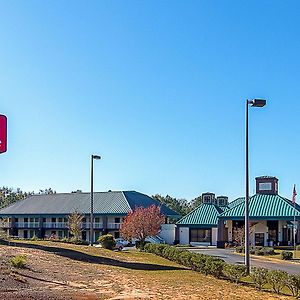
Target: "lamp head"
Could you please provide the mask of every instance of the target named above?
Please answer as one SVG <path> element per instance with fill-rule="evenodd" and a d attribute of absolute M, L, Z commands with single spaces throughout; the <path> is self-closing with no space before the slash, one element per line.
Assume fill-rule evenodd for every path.
<path fill-rule="evenodd" d="M 254 107 L 262 107 L 266 105 L 266 100 L 264 99 L 251 99 L 253 100 L 248 100 L 248 104 L 249 104 Z"/>
<path fill-rule="evenodd" d="M 102 159 L 101 158 L 101 156 L 97 155 L 92 155 L 92 158 L 98 160 Z"/>

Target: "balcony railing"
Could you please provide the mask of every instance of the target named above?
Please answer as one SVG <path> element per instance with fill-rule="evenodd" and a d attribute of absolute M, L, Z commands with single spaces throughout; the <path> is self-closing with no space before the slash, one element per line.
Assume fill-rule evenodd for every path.
<path fill-rule="evenodd" d="M 66 222 L 43 222 L 43 228 L 68 228 L 68 223 Z"/>
<path fill-rule="evenodd" d="M 38 228 L 40 224 L 39 222 L 16 222 L 15 224 L 17 228 Z"/>
<path fill-rule="evenodd" d="M 103 222 L 94 222 L 93 224 L 93 228 L 96 229 L 102 229 L 103 227 Z M 84 222 L 86 223 L 82 223 L 82 227 L 83 229 L 90 228 L 90 222 Z"/>
<path fill-rule="evenodd" d="M 108 229 L 119 229 L 121 225 L 121 223 L 108 223 Z"/>

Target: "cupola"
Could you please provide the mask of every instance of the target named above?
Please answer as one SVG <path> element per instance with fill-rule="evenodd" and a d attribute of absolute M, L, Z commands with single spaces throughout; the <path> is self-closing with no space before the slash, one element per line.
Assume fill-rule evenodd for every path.
<path fill-rule="evenodd" d="M 275 195 L 278 194 L 278 180 L 276 177 L 270 176 L 259 176 L 261 177 L 256 177 L 256 194 L 271 194 Z"/>
<path fill-rule="evenodd" d="M 226 196 L 218 196 L 216 202 L 217 205 L 220 206 L 227 206 L 228 204 L 228 197 Z"/>
<path fill-rule="evenodd" d="M 202 202 L 208 204 L 215 204 L 216 200 L 215 198 L 215 194 L 213 193 L 206 192 L 208 193 L 203 193 L 202 196 Z"/>

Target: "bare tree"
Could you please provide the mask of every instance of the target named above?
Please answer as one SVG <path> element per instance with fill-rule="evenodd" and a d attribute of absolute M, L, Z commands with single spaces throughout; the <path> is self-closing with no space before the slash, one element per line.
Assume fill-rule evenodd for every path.
<path fill-rule="evenodd" d="M 68 227 L 70 232 L 74 237 L 76 240 L 80 239 L 80 235 L 82 231 L 82 223 L 84 216 L 81 214 L 76 210 L 68 216 Z"/>

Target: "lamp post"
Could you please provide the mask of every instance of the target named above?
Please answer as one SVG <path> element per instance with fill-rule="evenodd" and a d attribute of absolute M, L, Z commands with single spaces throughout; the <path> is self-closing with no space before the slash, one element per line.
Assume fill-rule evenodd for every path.
<path fill-rule="evenodd" d="M 249 274 L 250 270 L 250 260 L 249 245 L 250 247 L 249 238 L 249 185 L 249 141 L 248 133 L 249 129 L 248 123 L 249 125 L 248 116 L 249 106 L 256 107 L 262 107 L 266 105 L 266 100 L 262 99 L 254 99 L 250 100 L 247 100 L 246 103 L 246 150 L 245 148 L 246 156 L 246 171 L 245 178 L 246 188 L 245 195 L 246 193 L 245 202 L 245 265 L 247 269 L 247 274 Z"/>
<path fill-rule="evenodd" d="M 94 159 L 96 160 L 100 160 L 101 158 L 101 156 L 95 155 L 91 155 L 91 190 L 90 201 L 91 199 L 90 208 L 91 208 L 90 215 L 90 245 L 93 246 L 93 237 L 94 233 L 93 228 L 93 209 L 94 203 L 93 198 L 94 194 L 93 189 L 93 165 Z"/>

